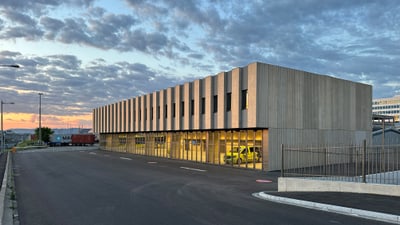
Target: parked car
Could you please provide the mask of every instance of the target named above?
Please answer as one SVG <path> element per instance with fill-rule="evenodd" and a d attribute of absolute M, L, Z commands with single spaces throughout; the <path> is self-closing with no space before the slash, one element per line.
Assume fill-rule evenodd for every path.
<path fill-rule="evenodd" d="M 260 147 L 256 147 L 250 146 L 248 147 L 244 146 L 240 146 L 238 147 L 234 147 L 231 151 L 227 152 L 224 158 L 225 163 L 228 164 L 240 164 L 243 162 L 260 162 L 262 157 Z"/>

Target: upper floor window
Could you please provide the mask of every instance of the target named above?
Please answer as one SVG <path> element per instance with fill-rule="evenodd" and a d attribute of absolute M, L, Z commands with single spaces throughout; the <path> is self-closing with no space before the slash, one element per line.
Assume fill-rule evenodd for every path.
<path fill-rule="evenodd" d="M 202 97 L 201 102 L 201 114 L 205 114 L 205 97 Z"/>
<path fill-rule="evenodd" d="M 172 114 L 173 114 L 173 118 L 177 117 L 176 116 L 176 103 L 173 103 Z"/>
<path fill-rule="evenodd" d="M 214 113 L 218 112 L 218 95 L 214 95 L 213 100 L 213 111 Z"/>
<path fill-rule="evenodd" d="M 231 93 L 227 93 L 226 98 L 226 109 L 227 111 L 231 111 Z"/>
<path fill-rule="evenodd" d="M 194 107 L 195 109 L 194 105 L 194 101 L 192 98 L 191 103 L 191 115 L 194 115 L 194 110 L 195 112 Z"/>
<path fill-rule="evenodd" d="M 241 97 L 242 103 L 241 108 L 244 109 L 248 109 L 248 90 L 246 89 L 244 90 L 242 90 Z"/>

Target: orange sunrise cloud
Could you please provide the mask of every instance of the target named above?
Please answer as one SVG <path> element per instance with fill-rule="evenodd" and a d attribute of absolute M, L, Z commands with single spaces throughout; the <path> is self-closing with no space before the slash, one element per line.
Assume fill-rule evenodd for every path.
<path fill-rule="evenodd" d="M 68 128 L 75 127 L 92 128 L 92 113 L 87 113 L 89 114 L 70 116 L 48 115 L 45 114 L 41 116 L 41 123 L 42 127 L 57 128 Z M 37 114 L 23 113 L 3 113 L 3 125 L 5 130 L 10 129 L 16 129 L 25 128 L 32 129 L 39 127 L 39 117 Z"/>

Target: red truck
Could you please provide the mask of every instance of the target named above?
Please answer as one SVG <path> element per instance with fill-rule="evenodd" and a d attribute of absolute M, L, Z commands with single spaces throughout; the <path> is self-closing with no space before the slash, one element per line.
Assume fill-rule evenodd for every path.
<path fill-rule="evenodd" d="M 82 146 L 87 145 L 93 145 L 95 142 L 95 135 L 93 134 L 72 134 L 71 137 L 71 145 L 78 145 Z"/>

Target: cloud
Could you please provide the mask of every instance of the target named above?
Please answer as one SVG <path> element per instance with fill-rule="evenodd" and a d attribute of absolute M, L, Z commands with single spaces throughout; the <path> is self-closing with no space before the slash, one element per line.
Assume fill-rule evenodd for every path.
<path fill-rule="evenodd" d="M 4 68 L 0 74 L 0 81 L 3 85 L 0 87 L 0 91 L 2 98 L 16 103 L 13 108 L 24 113 L 36 113 L 39 92 L 43 93 L 42 102 L 46 109 L 46 114 L 63 115 L 78 115 L 91 112 L 92 109 L 104 104 L 134 97 L 143 94 L 166 88 L 177 84 L 177 79 L 169 75 L 153 69 L 142 63 L 137 63 L 119 62 L 112 64 L 107 64 L 104 60 L 100 59 L 84 64 L 75 56 L 71 55 L 50 55 L 41 57 L 37 56 L 33 57 L 23 55 L 17 52 L 4 51 L 0 53 L 0 59 L 7 57 L 12 62 L 30 62 L 23 65 L 21 69 Z"/>
<path fill-rule="evenodd" d="M 65 24 L 64 23 L 63 21 L 45 16 L 41 18 L 40 19 L 40 24 L 44 27 L 45 33 L 45 38 L 50 40 L 54 40 L 63 28 Z"/>
<path fill-rule="evenodd" d="M 223 1 L 135 0 L 115 1 L 116 8 L 123 6 L 123 11 L 105 7 L 93 0 L 5 0 L 0 2 L 0 41 L 16 42 L 20 39 L 32 44 L 42 41 L 66 45 L 66 49 L 77 46 L 95 49 L 105 55 L 124 53 L 128 58 L 114 62 L 107 62 L 101 54 L 85 60 L 81 56 L 62 52 L 58 49 L 51 49 L 50 54 L 25 55 L 17 51 L 0 51 L 0 64 L 23 64 L 21 69 L 2 69 L 0 76 L 0 93 L 5 98 L 23 102 L 25 107 L 17 105 L 24 112 L 36 111 L 37 92 L 43 92 L 48 112 L 65 114 L 69 113 L 80 114 L 98 106 L 183 83 L 188 80 L 246 65 L 251 62 L 258 61 L 374 84 L 374 97 L 400 93 L 400 88 L 395 81 L 399 78 L 398 65 L 400 58 L 400 4 L 395 0 L 339 1 L 297 0 L 277 1 Z M 64 8 L 74 12 L 62 13 Z M 77 110 L 66 111 L 68 107 Z"/>
<path fill-rule="evenodd" d="M 31 13 L 36 16 L 43 14 L 52 8 L 61 7 L 59 6 L 80 7 L 90 7 L 93 3 L 96 0 L 2 0 L 0 4 L 0 7 L 10 10 L 21 11 L 25 11 Z"/>

